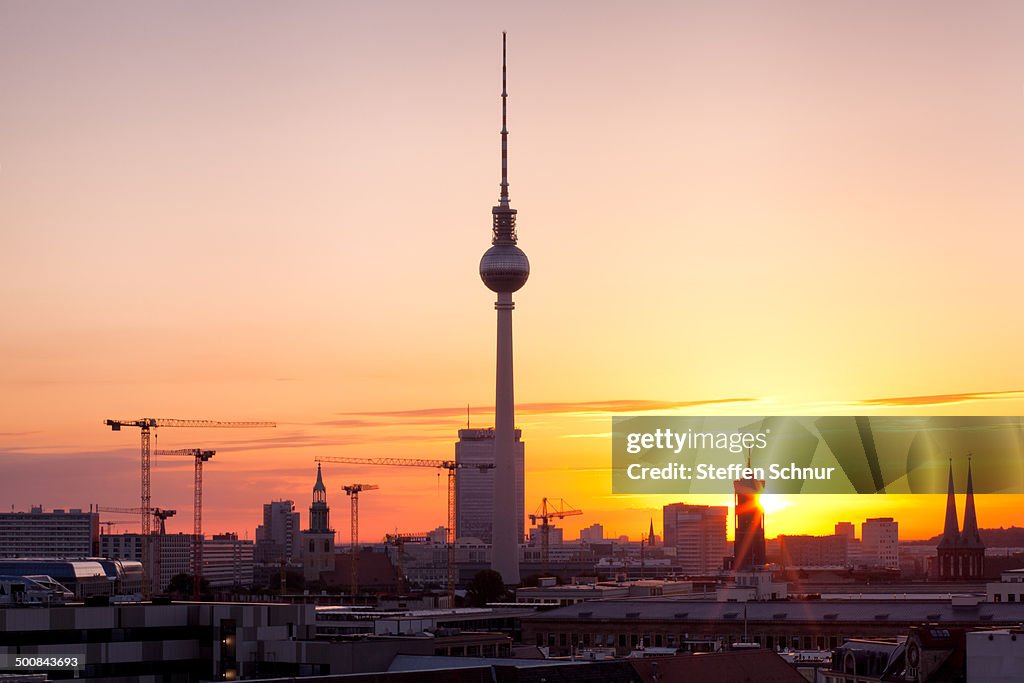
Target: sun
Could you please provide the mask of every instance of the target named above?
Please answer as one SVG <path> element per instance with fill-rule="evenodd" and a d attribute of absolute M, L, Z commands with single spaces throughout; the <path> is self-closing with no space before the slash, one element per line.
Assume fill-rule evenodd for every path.
<path fill-rule="evenodd" d="M 759 504 L 765 513 L 776 513 L 792 505 L 792 501 L 787 499 L 780 495 L 774 494 L 761 494 L 759 497 Z"/>

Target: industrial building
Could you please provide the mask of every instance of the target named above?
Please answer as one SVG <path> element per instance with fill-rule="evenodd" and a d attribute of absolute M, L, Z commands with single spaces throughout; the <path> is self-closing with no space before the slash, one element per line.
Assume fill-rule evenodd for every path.
<path fill-rule="evenodd" d="M 142 564 L 136 561 L 98 558 L 72 559 L 44 558 L 0 559 L 0 575 L 15 577 L 49 577 L 70 591 L 78 601 L 97 596 L 124 596 L 137 597 L 141 594 L 145 575 Z"/>

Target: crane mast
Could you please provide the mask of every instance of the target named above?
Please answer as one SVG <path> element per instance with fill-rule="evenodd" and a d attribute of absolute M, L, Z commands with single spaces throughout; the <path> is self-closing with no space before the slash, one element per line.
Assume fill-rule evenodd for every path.
<path fill-rule="evenodd" d="M 351 525 L 350 538 L 351 544 L 350 555 L 350 568 L 351 572 L 350 583 L 350 591 L 353 598 L 353 603 L 359 587 L 358 574 L 359 543 L 358 538 L 358 504 L 360 492 L 380 489 L 378 485 L 357 483 L 343 486 L 343 490 L 351 499 Z"/>
<path fill-rule="evenodd" d="M 456 471 L 470 467 L 483 471 L 494 468 L 494 463 L 465 465 L 452 460 L 413 459 L 385 457 L 361 458 L 342 456 L 317 456 L 314 461 L 347 464 L 433 468 L 447 470 L 447 522 L 446 533 L 447 555 L 447 592 L 450 606 L 454 607 L 455 582 L 456 496 Z"/>
<path fill-rule="evenodd" d="M 233 422 L 201 419 L 155 418 L 141 418 L 137 419 L 106 419 L 103 423 L 114 431 L 120 431 L 125 427 L 139 428 L 141 436 L 141 503 L 140 510 L 146 511 L 150 509 L 151 497 L 151 442 L 152 430 L 160 427 L 183 428 L 248 428 L 277 427 L 275 422 L 249 421 L 237 421 Z M 150 514 L 141 511 L 141 529 L 144 558 L 148 553 L 149 537 L 151 533 Z M 143 582 L 145 596 L 149 593 L 149 580 Z"/>
<path fill-rule="evenodd" d="M 530 521 L 535 524 L 539 523 L 541 534 L 541 548 L 542 574 L 547 575 L 549 566 L 550 532 L 550 520 L 572 516 L 581 515 L 583 511 L 570 507 L 563 499 L 559 499 L 559 503 L 557 507 L 553 504 L 549 505 L 549 499 L 545 496 L 535 513 L 529 515 Z"/>
<path fill-rule="evenodd" d="M 203 464 L 208 461 L 215 455 L 217 451 L 195 448 L 188 449 L 158 450 L 154 453 L 163 456 L 177 456 L 192 457 L 194 461 L 193 557 L 193 599 L 198 601 L 200 597 L 203 560 L 202 506 L 203 490 Z"/>

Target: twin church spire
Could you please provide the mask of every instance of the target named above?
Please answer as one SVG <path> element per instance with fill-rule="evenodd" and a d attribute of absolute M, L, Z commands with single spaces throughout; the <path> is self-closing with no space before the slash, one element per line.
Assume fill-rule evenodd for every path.
<path fill-rule="evenodd" d="M 977 518 L 972 472 L 969 459 L 963 529 L 959 527 L 956 505 L 952 460 L 950 462 L 944 530 L 937 547 L 937 573 L 941 579 L 981 579 L 984 573 L 984 553 L 985 547 L 980 535 Z"/>

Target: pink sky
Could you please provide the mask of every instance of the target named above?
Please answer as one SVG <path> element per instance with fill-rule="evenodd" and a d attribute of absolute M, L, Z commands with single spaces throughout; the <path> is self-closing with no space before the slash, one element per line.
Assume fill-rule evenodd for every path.
<path fill-rule="evenodd" d="M 515 311 L 517 398 L 522 403 L 568 404 L 625 400 L 681 402 L 752 398 L 714 411 L 857 412 L 860 399 L 1017 389 L 1024 385 L 1019 358 L 1024 146 L 1024 7 L 1017 3 L 911 2 L 882 7 L 855 3 L 528 3 L 511 6 L 329 3 L 62 3 L 0 2 L 0 351 L 0 467 L 0 501 L 16 508 L 138 504 L 137 434 L 106 431 L 104 417 L 277 419 L 277 432 L 161 432 L 162 447 L 208 445 L 222 450 L 208 470 L 207 530 L 256 528 L 261 502 L 284 496 L 307 507 L 316 454 L 449 457 L 462 415 L 355 423 L 353 414 L 493 404 L 494 310 L 475 268 L 489 240 L 489 209 L 497 197 L 500 31 L 509 31 L 510 174 L 522 245 L 534 268 Z M 520 413 L 527 446 L 529 510 L 544 496 L 560 497 L 624 534 L 664 502 L 612 499 L 606 477 L 608 411 L 578 408 Z M 330 474 L 336 528 L 346 528 L 342 481 L 360 476 L 384 487 L 365 500 L 366 539 L 411 523 L 424 508 L 437 513 L 416 526 L 441 524 L 444 508 L 432 474 L 415 471 Z M 154 503 L 190 510 L 188 470 L 163 469 L 154 474 Z M 1020 413 L 1020 400 L 949 408 Z M 793 515 L 787 530 L 813 530 L 806 515 Z"/>

